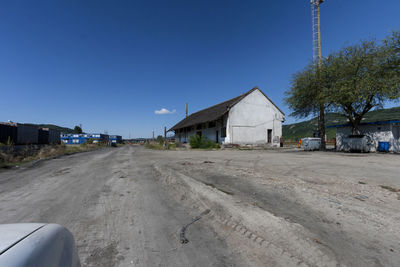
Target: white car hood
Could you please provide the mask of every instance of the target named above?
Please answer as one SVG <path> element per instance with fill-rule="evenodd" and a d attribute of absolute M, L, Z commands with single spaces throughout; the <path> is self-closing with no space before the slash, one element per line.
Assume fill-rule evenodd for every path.
<path fill-rule="evenodd" d="M 20 224 L 0 224 L 0 255 L 4 253 L 5 251 L 13 246 L 25 238 L 45 225 L 46 224 L 40 223 L 24 223 Z"/>

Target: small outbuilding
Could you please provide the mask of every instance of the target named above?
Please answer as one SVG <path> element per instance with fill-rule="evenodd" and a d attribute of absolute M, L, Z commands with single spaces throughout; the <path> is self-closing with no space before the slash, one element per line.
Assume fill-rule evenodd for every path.
<path fill-rule="evenodd" d="M 383 151 L 400 153 L 400 120 L 390 120 L 386 121 L 378 121 L 361 123 L 359 127 L 360 135 L 352 135 L 352 128 L 349 124 L 329 126 L 331 128 L 336 128 L 336 147 L 338 151 L 355 151 L 370 152 Z"/>
<path fill-rule="evenodd" d="M 285 115 L 259 88 L 255 87 L 246 93 L 239 96 L 192 114 L 179 122 L 168 131 L 175 131 L 175 141 L 184 143 L 188 142 L 190 136 L 196 134 L 221 144 L 230 144 L 251 145 L 270 144 L 274 146 L 279 146 L 282 133 L 282 124 L 285 119 Z"/>

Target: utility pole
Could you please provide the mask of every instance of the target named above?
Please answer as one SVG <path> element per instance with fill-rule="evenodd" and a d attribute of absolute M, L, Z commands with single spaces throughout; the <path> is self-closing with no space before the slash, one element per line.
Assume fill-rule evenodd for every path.
<path fill-rule="evenodd" d="M 312 20 L 313 47 L 313 62 L 315 66 L 316 64 L 317 85 L 321 91 L 322 90 L 320 82 L 320 73 L 322 65 L 321 39 L 320 18 L 320 6 L 325 0 L 311 0 Z M 319 136 L 321 139 L 321 145 L 320 150 L 326 150 L 325 133 L 325 109 L 323 101 L 319 100 L 322 101 L 319 103 L 318 130 Z"/>
<path fill-rule="evenodd" d="M 188 117 L 188 103 L 185 103 L 185 118 Z"/>
<path fill-rule="evenodd" d="M 152 132 L 152 139 L 154 142 L 154 129 Z"/>
<path fill-rule="evenodd" d="M 167 135 L 167 131 L 165 126 L 164 128 L 164 140 L 166 140 Z"/>

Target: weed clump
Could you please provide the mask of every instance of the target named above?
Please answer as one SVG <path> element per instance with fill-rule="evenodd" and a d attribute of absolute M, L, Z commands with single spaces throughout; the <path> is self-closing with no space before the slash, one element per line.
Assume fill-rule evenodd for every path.
<path fill-rule="evenodd" d="M 220 148 L 220 145 L 211 140 L 208 139 L 198 135 L 194 135 L 189 137 L 189 143 L 191 147 L 191 148 L 195 149 L 202 148 L 200 149 L 205 149 Z"/>
<path fill-rule="evenodd" d="M 149 149 L 158 150 L 174 150 L 177 148 L 177 144 L 172 142 L 147 142 L 144 144 L 145 148 Z"/>

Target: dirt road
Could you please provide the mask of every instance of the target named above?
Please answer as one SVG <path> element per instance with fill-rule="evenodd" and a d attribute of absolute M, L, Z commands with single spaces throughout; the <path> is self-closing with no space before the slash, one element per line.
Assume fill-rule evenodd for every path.
<path fill-rule="evenodd" d="M 154 151 L 132 146 L 125 146 L 78 154 L 41 162 L 33 166 L 0 172 L 0 223 L 35 222 L 45 222 L 63 224 L 74 234 L 82 264 L 88 266 L 337 266 L 400 266 L 400 192 L 395 191 L 400 187 L 400 157 L 396 155 L 355 154 L 258 151 Z M 186 234 L 190 243 L 180 244 L 180 228 L 207 209 L 212 211 L 189 227 Z"/>
<path fill-rule="evenodd" d="M 187 236 L 190 242 L 182 245 L 179 240 L 179 233 L 181 226 L 191 221 L 196 212 L 181 206 L 166 195 L 163 188 L 154 179 L 149 163 L 132 146 L 78 154 L 42 162 L 39 166 L 18 170 L 11 170 L 0 173 L 0 223 L 37 222 L 59 223 L 65 226 L 74 234 L 82 263 L 88 266 L 241 266 L 241 260 L 228 249 L 224 241 L 215 236 L 214 232 L 199 222 L 190 226 Z"/>

